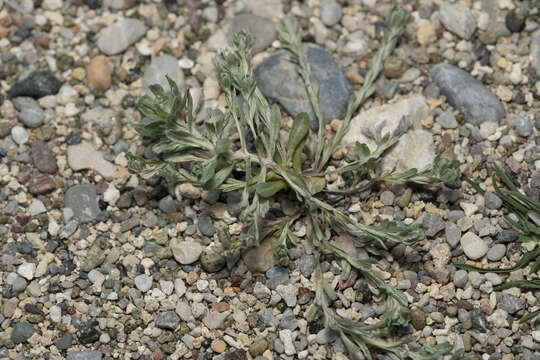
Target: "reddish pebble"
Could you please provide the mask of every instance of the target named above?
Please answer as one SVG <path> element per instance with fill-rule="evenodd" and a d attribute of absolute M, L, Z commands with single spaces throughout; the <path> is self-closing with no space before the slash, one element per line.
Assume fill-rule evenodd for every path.
<path fill-rule="evenodd" d="M 162 360 L 164 357 L 159 347 L 155 349 L 153 355 L 153 360 Z"/>
<path fill-rule="evenodd" d="M 46 174 L 39 174 L 32 177 L 28 185 L 29 192 L 34 195 L 38 195 L 48 193 L 56 189 L 56 184 L 53 178 Z"/>
<path fill-rule="evenodd" d="M 110 87 L 111 81 L 111 74 L 109 66 L 107 57 L 102 55 L 98 55 L 91 60 L 88 66 L 87 71 L 88 75 L 88 79 L 90 86 L 101 91 L 106 91 Z"/>
<path fill-rule="evenodd" d="M 46 173 L 53 174 L 57 172 L 58 168 L 56 159 L 47 144 L 40 140 L 36 140 L 32 145 L 32 157 L 34 164 L 39 171 Z"/>
<path fill-rule="evenodd" d="M 49 49 L 49 39 L 45 36 L 38 36 L 34 41 L 34 45 L 40 47 L 44 49 Z"/>

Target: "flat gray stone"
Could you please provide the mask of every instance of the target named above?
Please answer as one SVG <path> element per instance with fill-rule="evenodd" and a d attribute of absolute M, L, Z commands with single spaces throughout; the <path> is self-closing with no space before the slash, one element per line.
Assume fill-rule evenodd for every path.
<path fill-rule="evenodd" d="M 298 68 L 291 59 L 291 55 L 285 51 L 279 51 L 266 59 L 255 69 L 254 74 L 261 92 L 267 97 L 277 100 L 293 117 L 305 111 L 312 120 L 312 129 L 318 127 L 308 94 Z M 323 115 L 327 122 L 335 118 L 342 118 L 345 114 L 351 91 L 346 78 L 330 54 L 318 47 L 310 46 L 308 50 L 308 61 L 310 65 L 313 78 L 317 81 L 319 88 L 318 96 Z"/>
<path fill-rule="evenodd" d="M 170 91 L 170 87 L 168 82 L 166 76 L 170 77 L 178 86 L 181 89 L 183 89 L 184 83 L 184 77 L 182 69 L 179 67 L 177 59 L 171 55 L 165 54 L 154 59 L 148 67 L 144 70 L 144 74 L 142 79 L 143 87 L 143 94 L 151 94 L 149 88 L 151 85 L 158 84 L 162 86 L 166 91 Z"/>
<path fill-rule="evenodd" d="M 175 330 L 178 326 L 180 323 L 180 319 L 178 315 L 173 311 L 169 311 L 160 313 L 156 316 L 155 323 L 156 327 L 163 329 L 170 330 Z"/>
<path fill-rule="evenodd" d="M 113 55 L 121 53 L 145 34 L 147 30 L 147 26 L 141 21 L 136 19 L 127 18 L 118 21 L 115 23 L 101 30 L 97 36 L 97 46 L 102 52 L 108 55 Z"/>
<path fill-rule="evenodd" d="M 64 199 L 65 207 L 72 209 L 75 217 L 82 223 L 89 222 L 96 219 L 100 211 L 98 203 L 98 199 L 95 185 L 91 184 L 82 184 L 73 186 L 66 191 Z"/>
<path fill-rule="evenodd" d="M 102 354 L 100 351 L 94 350 L 88 350 L 84 351 L 80 351 L 72 352 L 67 355 L 66 360 L 101 360 L 102 358 Z"/>
<path fill-rule="evenodd" d="M 453 4 L 442 4 L 439 11 L 440 15 L 440 20 L 444 27 L 451 32 L 468 41 L 472 36 L 476 28 L 476 20 L 471 10 L 463 5 Z"/>
<path fill-rule="evenodd" d="M 255 44 L 253 50 L 254 54 L 260 52 L 270 46 L 272 42 L 276 39 L 277 32 L 275 23 L 272 21 L 263 17 L 251 14 L 245 13 L 237 15 L 233 18 L 232 18 L 228 28 L 227 37 L 228 44 L 233 45 L 234 34 L 243 29 L 247 29 L 255 38 Z"/>
<path fill-rule="evenodd" d="M 452 106 L 462 112 L 466 121 L 477 126 L 486 121 L 499 122 L 504 115 L 504 107 L 497 97 L 486 87 L 467 72 L 452 65 L 446 64 L 438 64 L 431 71 L 431 76 L 444 95 Z"/>

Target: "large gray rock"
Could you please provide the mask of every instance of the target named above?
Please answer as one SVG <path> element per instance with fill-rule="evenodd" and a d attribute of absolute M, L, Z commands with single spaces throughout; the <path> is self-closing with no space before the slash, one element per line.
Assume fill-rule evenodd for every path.
<path fill-rule="evenodd" d="M 151 94 L 149 88 L 151 85 L 158 84 L 162 86 L 166 91 L 170 91 L 170 89 L 166 76 L 168 76 L 177 83 L 178 87 L 182 90 L 184 83 L 184 78 L 183 73 L 178 64 L 178 60 L 170 55 L 166 54 L 155 58 L 145 70 L 142 80 L 143 86 L 143 94 Z"/>
<path fill-rule="evenodd" d="M 233 35 L 243 29 L 247 29 L 255 38 L 255 44 L 253 52 L 257 53 L 267 48 L 276 38 L 276 27 L 274 22 L 268 19 L 256 15 L 244 13 L 246 14 L 240 14 L 231 19 L 227 34 L 227 40 L 230 46 L 233 44 Z"/>
<path fill-rule="evenodd" d="M 467 40 L 471 38 L 476 28 L 476 20 L 470 9 L 462 5 L 454 4 L 442 4 L 440 8 L 440 20 L 446 29 L 462 38 Z"/>
<path fill-rule="evenodd" d="M 265 96 L 275 99 L 293 116 L 303 112 L 307 112 L 312 120 L 312 128 L 317 128 L 317 124 L 305 85 L 299 73 L 298 67 L 291 59 L 291 55 L 285 51 L 280 51 L 265 59 L 254 71 L 259 88 Z M 319 92 L 318 96 L 322 111 L 326 121 L 344 116 L 351 91 L 346 78 L 330 55 L 322 49 L 311 45 L 308 50 L 308 61 L 311 67 L 312 75 L 319 85 Z"/>
<path fill-rule="evenodd" d="M 89 222 L 95 219 L 99 213 L 98 199 L 95 185 L 91 184 L 84 184 L 80 185 L 76 185 L 68 189 L 64 198 L 65 207 L 72 209 L 75 217 L 81 222 Z"/>
<path fill-rule="evenodd" d="M 449 64 L 438 64 L 431 71 L 431 76 L 441 91 L 451 105 L 462 112 L 467 122 L 478 125 L 486 121 L 491 121 L 498 122 L 504 115 L 504 107 L 497 97 L 486 87 L 479 81 L 474 78 L 467 72 Z"/>
<path fill-rule="evenodd" d="M 140 20 L 127 18 L 120 20 L 113 24 L 101 30 L 97 36 L 97 46 L 102 52 L 108 55 L 113 55 L 121 53 L 145 34 L 147 30 L 147 26 Z"/>

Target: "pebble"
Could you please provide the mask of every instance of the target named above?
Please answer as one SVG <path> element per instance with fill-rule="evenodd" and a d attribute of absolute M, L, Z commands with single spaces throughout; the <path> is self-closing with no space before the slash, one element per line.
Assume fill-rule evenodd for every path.
<path fill-rule="evenodd" d="M 229 314 L 228 312 L 224 312 L 210 311 L 202 320 L 204 324 L 208 329 L 213 330 L 220 328 L 228 316 Z"/>
<path fill-rule="evenodd" d="M 327 26 L 333 26 L 339 23 L 343 13 L 342 6 L 335 2 L 329 2 L 321 7 L 321 13 L 320 18 L 323 24 Z"/>
<path fill-rule="evenodd" d="M 461 245 L 466 256 L 472 260 L 476 260 L 482 258 L 488 251 L 488 247 L 486 243 L 479 237 L 475 234 L 471 232 L 467 232 L 462 236 L 461 241 Z"/>
<path fill-rule="evenodd" d="M 79 351 L 71 352 L 67 354 L 66 360 L 100 360 L 102 359 L 102 355 L 101 351 L 95 350 L 86 350 L 82 351 Z"/>
<path fill-rule="evenodd" d="M 209 6 L 204 8 L 201 14 L 202 18 L 208 21 L 212 22 L 216 22 L 218 19 L 218 11 L 217 7 L 213 6 Z"/>
<path fill-rule="evenodd" d="M 174 331 L 179 325 L 180 323 L 180 319 L 178 315 L 173 311 L 165 311 L 167 312 L 162 312 L 157 315 L 155 321 L 156 328 L 157 327 L 162 329 Z"/>
<path fill-rule="evenodd" d="M 36 140 L 32 145 L 31 151 L 33 162 L 39 171 L 46 173 L 53 174 L 57 172 L 58 168 L 56 159 L 53 154 L 48 145 L 44 142 L 40 140 Z"/>
<path fill-rule="evenodd" d="M 277 286 L 276 290 L 278 293 L 283 299 L 289 308 L 290 307 L 295 307 L 297 303 L 297 299 L 298 291 L 297 287 L 293 284 L 290 284 L 286 285 L 281 285 Z"/>
<path fill-rule="evenodd" d="M 458 123 L 452 111 L 446 111 L 436 118 L 436 122 L 440 124 L 444 129 L 453 129 L 457 128 L 459 124 Z"/>
<path fill-rule="evenodd" d="M 440 7 L 439 12 L 440 16 L 440 20 L 444 27 L 453 33 L 466 40 L 469 40 L 472 36 L 476 28 L 476 20 L 470 9 L 462 5 L 443 3 Z"/>
<path fill-rule="evenodd" d="M 144 36 L 147 30 L 147 26 L 141 21 L 136 19 L 126 18 L 120 20 L 113 24 L 101 30 L 96 37 L 97 39 L 96 44 L 101 51 L 107 55 L 115 55 L 121 53 L 143 36 Z"/>
<path fill-rule="evenodd" d="M 42 109 L 37 101 L 30 97 L 18 97 L 13 100 L 14 106 L 19 110 L 19 114 L 18 118 L 24 125 L 30 128 L 37 128 L 42 125 L 45 119 L 45 113 Z"/>
<path fill-rule="evenodd" d="M 494 246 L 490 248 L 487 254 L 487 256 L 488 260 L 493 261 L 498 261 L 503 258 L 506 253 L 506 246 L 503 244 L 495 244 Z"/>
<path fill-rule="evenodd" d="M 504 115 L 504 110 L 503 106 L 499 100 L 491 91 L 465 71 L 449 64 L 439 64 L 432 68 L 431 75 L 433 79 L 440 89 L 443 95 L 447 96 L 447 101 L 464 115 L 466 121 L 475 125 L 479 125 L 486 121 L 498 122 Z"/>
<path fill-rule="evenodd" d="M 498 300 L 497 304 L 498 308 L 499 308 L 505 311 L 510 314 L 513 314 L 523 309 L 525 305 L 525 301 L 516 296 L 509 294 L 502 294 Z"/>
<path fill-rule="evenodd" d="M 28 340 L 36 331 L 35 329 L 30 323 L 26 322 L 18 322 L 13 325 L 13 328 L 11 334 L 11 340 L 16 344 L 22 343 Z"/>
<path fill-rule="evenodd" d="M 467 271 L 460 269 L 455 272 L 453 279 L 454 285 L 459 288 L 464 288 L 468 281 L 468 275 Z"/>
<path fill-rule="evenodd" d="M 28 96 L 34 98 L 40 98 L 49 95 L 56 95 L 62 84 L 60 80 L 59 80 L 51 74 L 46 72 L 34 71 L 25 78 L 14 83 L 7 92 L 8 97 Z"/>
<path fill-rule="evenodd" d="M 91 87 L 99 90 L 104 91 L 108 90 L 111 84 L 111 73 L 109 65 L 108 58 L 102 55 L 98 55 L 93 58 L 88 65 L 87 70 L 88 82 Z"/>
<path fill-rule="evenodd" d="M 259 246 L 250 248 L 243 254 L 242 258 L 244 262 L 250 271 L 263 273 L 267 271 L 275 265 L 274 252 L 274 245 L 272 239 L 268 238 L 263 241 Z"/>
<path fill-rule="evenodd" d="M 514 127 L 515 129 L 516 135 L 523 137 L 527 137 L 531 135 L 533 132 L 533 130 L 531 122 L 528 117 L 524 116 L 519 116 L 514 123 Z"/>
<path fill-rule="evenodd" d="M 287 329 L 286 329 L 279 331 L 279 337 L 282 342 L 284 347 L 284 351 L 286 355 L 293 355 L 297 352 L 296 351 L 294 344 L 291 330 Z"/>
<path fill-rule="evenodd" d="M 268 341 L 264 338 L 260 338 L 256 340 L 249 346 L 248 350 L 251 356 L 255 358 L 256 357 L 261 354 L 265 352 L 265 351 L 268 347 Z"/>
<path fill-rule="evenodd" d="M 484 195 L 484 203 L 486 208 L 491 209 L 498 209 L 502 206 L 503 202 L 502 201 L 495 193 L 491 192 L 486 192 Z"/>
<path fill-rule="evenodd" d="M 204 270 L 209 273 L 213 273 L 217 272 L 221 270 L 225 267 L 226 263 L 226 258 L 221 254 L 211 249 L 205 249 L 202 254 L 200 258 L 201 265 Z"/>
<path fill-rule="evenodd" d="M 431 213 L 429 213 L 424 216 L 423 220 L 423 224 L 426 228 L 426 235 L 432 237 L 433 237 L 440 231 L 444 229 L 445 229 L 445 224 L 442 218 L 439 214 Z"/>
<path fill-rule="evenodd" d="M 202 214 L 198 219 L 198 228 L 202 235 L 210 237 L 214 235 L 215 231 L 212 218 L 208 215 L 206 214 Z"/>
<path fill-rule="evenodd" d="M 82 184 L 73 186 L 66 191 L 64 198 L 65 207 L 72 209 L 74 215 L 80 222 L 84 223 L 92 221 L 97 218 L 100 210 L 98 205 L 98 201 L 95 184 Z"/>
<path fill-rule="evenodd" d="M 229 25 L 227 33 L 227 40 L 230 46 L 233 44 L 233 35 L 243 29 L 247 29 L 255 38 L 255 44 L 253 49 L 253 53 L 258 53 L 269 47 L 276 38 L 277 34 L 276 30 L 276 26 L 274 22 L 263 17 L 247 13 L 243 13 L 232 18 Z"/>
<path fill-rule="evenodd" d="M 410 321 L 412 326 L 417 330 L 421 330 L 425 328 L 426 324 L 426 314 L 421 309 L 417 308 L 413 308 L 410 312 Z"/>
<path fill-rule="evenodd" d="M 166 76 L 170 77 L 178 86 L 181 91 L 184 86 L 184 77 L 183 72 L 179 66 L 176 58 L 168 54 L 164 54 L 154 59 L 151 63 L 144 71 L 142 80 L 143 88 L 143 93 L 150 94 L 149 86 L 157 84 L 161 85 L 166 91 L 171 91 L 169 84 L 166 78 Z"/>
<path fill-rule="evenodd" d="M 168 195 L 160 200 L 158 204 L 159 209 L 165 213 L 167 214 L 171 213 L 175 213 L 178 211 L 177 206 L 178 208 L 178 204 L 177 202 L 172 196 Z"/>
<path fill-rule="evenodd" d="M 112 163 L 104 159 L 102 153 L 94 148 L 90 143 L 82 142 L 81 144 L 68 146 L 67 151 L 68 164 L 72 170 L 77 171 L 89 169 L 97 171 L 107 179 L 113 178 L 116 173 L 116 168 Z"/>
<path fill-rule="evenodd" d="M 11 136 L 13 140 L 16 143 L 20 145 L 27 143 L 29 139 L 29 135 L 25 128 L 17 125 L 11 128 Z"/>
<path fill-rule="evenodd" d="M 56 99 L 59 104 L 66 105 L 75 102 L 79 97 L 79 93 L 72 87 L 65 85 L 63 85 L 60 89 L 56 97 Z M 41 106 L 41 101 L 40 104 Z"/>
<path fill-rule="evenodd" d="M 291 57 L 286 51 L 279 51 L 265 59 L 255 70 L 254 74 L 261 92 L 266 96 L 276 100 L 294 117 L 302 112 L 307 112 L 312 120 L 312 128 L 318 128 L 305 87 L 296 65 L 291 66 Z M 308 61 L 311 67 L 312 75 L 319 85 L 319 99 L 324 118 L 328 121 L 334 118 L 340 118 L 345 115 L 347 103 L 351 91 L 346 78 L 337 65 L 330 54 L 320 48 L 312 46 L 308 48 Z"/>
<path fill-rule="evenodd" d="M 65 333 L 65 334 L 55 341 L 55 343 L 56 347 L 60 350 L 66 350 L 71 347 L 73 340 L 73 335 L 69 333 Z"/>
<path fill-rule="evenodd" d="M 27 262 L 20 265 L 17 270 L 17 273 L 21 276 L 28 280 L 32 280 L 34 278 L 34 274 L 36 269 L 36 264 Z"/>
<path fill-rule="evenodd" d="M 198 243 L 189 241 L 182 241 L 178 238 L 172 238 L 170 241 L 170 248 L 176 261 L 182 264 L 186 265 L 191 264 L 197 261 L 200 257 L 202 253 L 203 249 L 202 245 Z"/>
<path fill-rule="evenodd" d="M 518 238 L 519 237 L 519 233 L 512 229 L 508 229 L 510 230 L 503 230 L 499 233 L 497 237 L 497 241 L 503 244 L 515 242 Z"/>

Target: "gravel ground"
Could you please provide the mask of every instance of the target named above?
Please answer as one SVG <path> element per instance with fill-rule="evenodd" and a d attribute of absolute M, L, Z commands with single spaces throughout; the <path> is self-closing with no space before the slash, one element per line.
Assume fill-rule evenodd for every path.
<path fill-rule="evenodd" d="M 308 244 L 294 248 L 287 266 L 277 266 L 272 257 L 272 244 L 266 242 L 231 262 L 212 251 L 218 227 L 228 226 L 231 233 L 238 233 L 239 195 L 206 192 L 187 184 L 173 185 L 159 179 L 145 180 L 127 171 L 126 152 L 155 156 L 131 126 L 141 120 L 135 108 L 136 98 L 167 74 L 183 86 L 192 88 L 196 99 L 203 93 L 208 108 L 225 106 L 210 62 L 217 51 L 231 41 L 233 31 L 247 27 L 258 37 L 253 62 L 260 88 L 293 115 L 306 110 L 299 78 L 284 67 L 274 24 L 286 15 L 295 15 L 306 32 L 305 41 L 318 45 L 309 54 L 314 76 L 320 83 L 324 115 L 331 120 L 344 112 L 348 94 L 360 87 L 382 35 L 384 17 L 392 3 L 385 0 L 305 0 L 149 1 L 117 0 L 0 0 L 0 359 L 348 359 L 342 341 L 318 323 L 308 323 L 304 316 L 314 297 L 313 286 L 315 259 Z M 346 140 L 376 144 L 378 131 L 392 129 L 405 114 L 411 119 L 411 128 L 382 166 L 403 169 L 428 165 L 436 154 L 461 161 L 461 169 L 489 192 L 480 196 L 464 181 L 439 190 L 401 186 L 378 187 L 349 200 L 349 214 L 369 224 L 385 219 L 425 223 L 428 237 L 415 248 L 399 245 L 381 257 L 376 269 L 390 284 L 407 293 L 411 311 L 410 334 L 418 337 L 413 346 L 447 341 L 482 360 L 540 359 L 540 323 L 519 323 L 517 319 L 539 307 L 540 293 L 513 288 L 496 293 L 492 287 L 507 280 L 532 279 L 527 270 L 498 275 L 455 270 L 455 262 L 480 266 L 509 267 L 536 244 L 515 244 L 517 233 L 505 222 L 501 199 L 496 195 L 485 165 L 499 160 L 527 195 L 538 200 L 540 193 L 539 109 L 540 101 L 540 30 L 537 22 L 506 15 L 521 3 L 513 0 L 414 1 L 400 1 L 414 16 L 393 57 L 387 60 L 375 94 L 358 115 Z M 340 262 L 323 258 L 324 275 L 338 290 L 337 314 L 369 323 L 377 315 L 381 304 L 370 295 L 364 279 L 340 282 Z M 273 206 L 276 212 L 291 213 L 295 204 L 282 197 Z M 298 237 L 307 239 L 306 226 L 299 220 L 293 230 Z M 351 250 L 351 239 L 337 236 L 334 243 Z M 344 182 L 339 176 L 326 177 L 338 189 Z M 338 163 L 347 151 L 341 149 L 332 159 Z M 366 251 L 352 248 L 362 257 Z"/>

